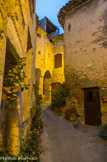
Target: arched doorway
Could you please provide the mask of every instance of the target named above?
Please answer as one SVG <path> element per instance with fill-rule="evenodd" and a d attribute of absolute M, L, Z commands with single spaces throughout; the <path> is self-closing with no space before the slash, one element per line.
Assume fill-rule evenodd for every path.
<path fill-rule="evenodd" d="M 43 90 L 44 100 L 47 101 L 51 101 L 51 79 L 52 81 L 51 73 L 48 71 L 46 71 L 44 75 L 43 86 Z"/>

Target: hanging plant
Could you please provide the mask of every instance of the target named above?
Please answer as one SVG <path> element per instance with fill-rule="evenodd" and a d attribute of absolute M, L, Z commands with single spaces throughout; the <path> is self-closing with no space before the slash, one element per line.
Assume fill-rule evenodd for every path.
<path fill-rule="evenodd" d="M 22 92 L 24 89 L 29 89 L 30 84 L 26 84 L 25 81 L 25 79 L 26 75 L 25 77 L 24 66 L 26 65 L 25 62 L 26 61 L 25 58 L 21 58 L 19 61 L 19 63 L 18 61 L 14 67 L 12 64 L 8 63 L 5 68 L 4 81 L 3 94 L 5 93 L 7 97 L 7 100 L 11 101 L 16 100 L 18 96 L 17 97 L 17 93 L 21 88 Z M 7 90 L 5 89 L 8 88 Z"/>

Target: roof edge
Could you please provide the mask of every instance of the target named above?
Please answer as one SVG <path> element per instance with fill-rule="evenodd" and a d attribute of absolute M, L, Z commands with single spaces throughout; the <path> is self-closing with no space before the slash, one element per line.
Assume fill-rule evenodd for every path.
<path fill-rule="evenodd" d="M 60 10 L 58 14 L 58 20 L 62 27 L 64 28 L 65 17 L 71 13 L 72 15 L 72 11 L 73 12 L 79 9 L 89 3 L 93 1 L 94 0 L 78 0 L 80 1 L 76 0 L 71 0 L 73 1 L 70 0 L 69 2 L 64 5 L 66 6 L 63 6 Z"/>

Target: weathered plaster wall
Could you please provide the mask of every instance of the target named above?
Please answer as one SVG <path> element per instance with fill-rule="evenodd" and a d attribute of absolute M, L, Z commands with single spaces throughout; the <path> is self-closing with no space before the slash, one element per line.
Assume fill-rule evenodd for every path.
<path fill-rule="evenodd" d="M 53 82 L 58 82 L 63 83 L 64 81 L 64 53 L 63 40 L 63 36 L 57 36 L 52 39 L 52 41 L 51 43 L 47 37 L 47 34 L 43 29 L 39 27 L 37 31 L 37 35 L 36 50 L 36 61 L 35 65 L 36 69 L 40 69 L 41 73 L 40 79 L 39 82 L 39 95 L 40 93 L 43 97 L 43 84 L 44 76 L 47 70 L 48 71 L 49 71 L 51 75 L 52 80 L 50 81 Z M 55 69 L 54 66 L 55 68 L 55 63 L 54 56 L 59 53 L 62 54 L 62 68 L 59 68 Z M 51 87 L 50 90 L 51 92 Z"/>
<path fill-rule="evenodd" d="M 107 50 L 107 22 L 106 18 L 107 12 L 107 1 L 103 0 L 92 0 L 94 1 L 73 12 L 68 16 L 67 16 L 65 20 L 64 31 L 64 36 L 65 54 L 64 58 L 65 64 L 65 75 L 66 83 L 69 87 L 71 91 L 71 98 L 67 99 L 68 100 L 68 106 L 73 105 L 77 108 L 81 116 L 84 118 L 84 96 L 82 88 L 92 87 L 96 87 L 96 86 L 100 87 L 100 96 L 107 95 L 107 91 L 105 95 L 104 89 L 106 89 L 107 85 L 107 54 L 106 56 Z M 107 121 L 107 104 L 102 103 L 101 99 L 102 120 L 103 123 Z"/>

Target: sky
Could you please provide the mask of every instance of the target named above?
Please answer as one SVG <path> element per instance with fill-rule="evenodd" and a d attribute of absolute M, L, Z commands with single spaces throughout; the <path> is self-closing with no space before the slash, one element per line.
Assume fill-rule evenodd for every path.
<path fill-rule="evenodd" d="M 63 6 L 68 2 L 70 1 L 68 0 L 36 0 L 36 12 L 39 17 L 39 21 L 40 20 L 46 16 L 47 17 L 60 29 L 60 34 L 63 33 L 63 30 L 61 26 L 58 21 L 57 14 L 58 16 L 58 13 L 62 7 Z"/>

